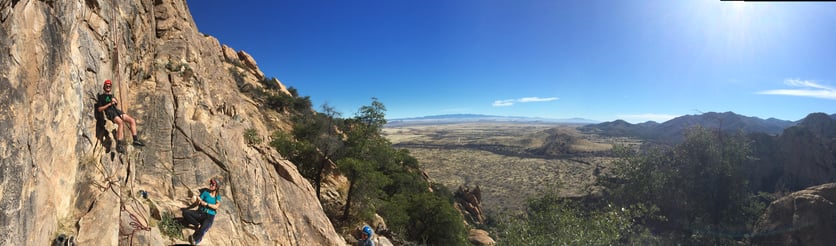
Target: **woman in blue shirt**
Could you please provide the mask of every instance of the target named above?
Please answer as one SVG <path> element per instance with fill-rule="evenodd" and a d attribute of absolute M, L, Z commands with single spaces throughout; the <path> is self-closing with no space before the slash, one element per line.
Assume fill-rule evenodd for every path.
<path fill-rule="evenodd" d="M 196 196 L 192 198 L 192 204 L 200 206 L 198 210 L 185 210 L 183 215 L 186 222 L 189 224 L 197 226 L 197 229 L 190 238 L 191 242 L 196 245 L 199 244 L 205 234 L 211 226 L 214 220 L 217 210 L 220 206 L 221 197 L 218 191 L 220 189 L 221 183 L 220 178 L 212 178 L 209 183 L 209 189 L 203 189 L 199 197 Z"/>

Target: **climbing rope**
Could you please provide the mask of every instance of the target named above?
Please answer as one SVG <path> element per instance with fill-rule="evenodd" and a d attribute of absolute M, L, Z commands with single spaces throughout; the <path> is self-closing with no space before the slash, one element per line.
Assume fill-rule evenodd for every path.
<path fill-rule="evenodd" d="M 133 239 L 136 232 L 141 231 L 150 231 L 152 227 L 148 226 L 144 226 L 149 224 L 146 216 L 140 214 L 142 221 L 139 220 L 138 216 L 127 209 L 124 202 L 121 207 L 121 211 L 128 213 L 130 218 L 129 226 L 131 227 L 130 233 L 121 234 L 123 233 L 119 232 L 121 236 L 127 236 L 129 239 L 129 245 L 133 245 Z M 131 208 L 135 211 L 142 211 L 136 208 L 137 200 L 132 198 L 133 202 Z M 142 207 L 141 205 L 138 206 Z"/>
<path fill-rule="evenodd" d="M 116 16 L 116 0 L 114 0 L 111 9 L 111 29 L 114 34 L 113 41 L 114 39 L 114 52 L 113 56 L 114 62 L 113 68 L 115 81 L 119 90 L 118 94 L 119 100 L 118 106 L 121 111 L 125 113 L 125 108 L 124 106 L 125 102 L 123 99 L 123 93 L 122 82 L 120 76 L 121 72 L 119 69 L 119 42 L 120 38 L 119 33 Z"/>

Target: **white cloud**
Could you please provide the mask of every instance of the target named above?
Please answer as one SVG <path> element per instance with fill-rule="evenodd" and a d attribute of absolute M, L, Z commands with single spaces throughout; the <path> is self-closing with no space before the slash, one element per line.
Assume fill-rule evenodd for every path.
<path fill-rule="evenodd" d="M 629 122 L 638 123 L 649 121 L 664 122 L 677 117 L 680 115 L 661 114 L 647 113 L 642 114 L 622 114 L 616 115 L 618 119 L 622 119 Z"/>
<path fill-rule="evenodd" d="M 560 98 L 554 97 L 545 98 L 533 97 L 526 97 L 518 99 L 518 102 L 545 102 L 558 100 Z"/>
<path fill-rule="evenodd" d="M 777 95 L 797 96 L 818 98 L 836 100 L 836 89 L 810 80 L 790 79 L 786 79 L 784 84 L 794 87 L 801 87 L 797 89 L 781 89 L 769 90 L 757 92 L 758 94 Z"/>
<path fill-rule="evenodd" d="M 524 97 L 522 98 L 517 99 L 495 100 L 492 104 L 492 106 L 496 107 L 500 107 L 511 106 L 517 103 L 540 102 L 546 102 L 558 100 L 560 99 L 556 97 L 541 98 L 539 97 Z"/>

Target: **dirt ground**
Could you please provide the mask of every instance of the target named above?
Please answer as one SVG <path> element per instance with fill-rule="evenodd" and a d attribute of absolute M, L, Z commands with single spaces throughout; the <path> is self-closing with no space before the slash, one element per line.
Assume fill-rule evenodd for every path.
<path fill-rule="evenodd" d="M 412 155 L 418 159 L 421 167 L 430 177 L 432 181 L 443 184 L 451 190 L 455 190 L 462 185 L 474 186 L 479 185 L 482 190 L 484 210 L 489 213 L 506 212 L 518 212 L 522 210 L 527 199 L 535 197 L 543 192 L 556 190 L 563 196 L 583 196 L 592 191 L 595 180 L 594 173 L 606 171 L 613 159 L 610 150 L 614 144 L 633 145 L 640 144 L 636 140 L 620 138 L 608 138 L 581 133 L 576 129 L 577 125 L 542 124 L 528 123 L 463 123 L 457 124 L 401 126 L 384 128 L 384 135 L 398 148 L 408 149 Z M 535 154 L 534 150 L 545 146 L 559 146 L 556 155 Z"/>

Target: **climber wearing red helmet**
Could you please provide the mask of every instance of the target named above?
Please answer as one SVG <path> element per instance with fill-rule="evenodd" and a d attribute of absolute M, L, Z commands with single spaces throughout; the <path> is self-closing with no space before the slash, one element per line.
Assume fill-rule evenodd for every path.
<path fill-rule="evenodd" d="M 137 131 L 135 119 L 119 110 L 116 106 L 118 102 L 112 93 L 112 83 L 109 79 L 104 81 L 103 89 L 105 93 L 99 94 L 97 102 L 97 111 L 105 113 L 106 117 L 117 125 L 117 151 L 123 153 L 125 152 L 124 141 L 124 135 L 123 130 L 125 122 L 126 123 L 130 124 L 130 128 L 133 138 L 133 144 L 139 146 L 144 146 L 144 144 L 137 136 Z"/>

